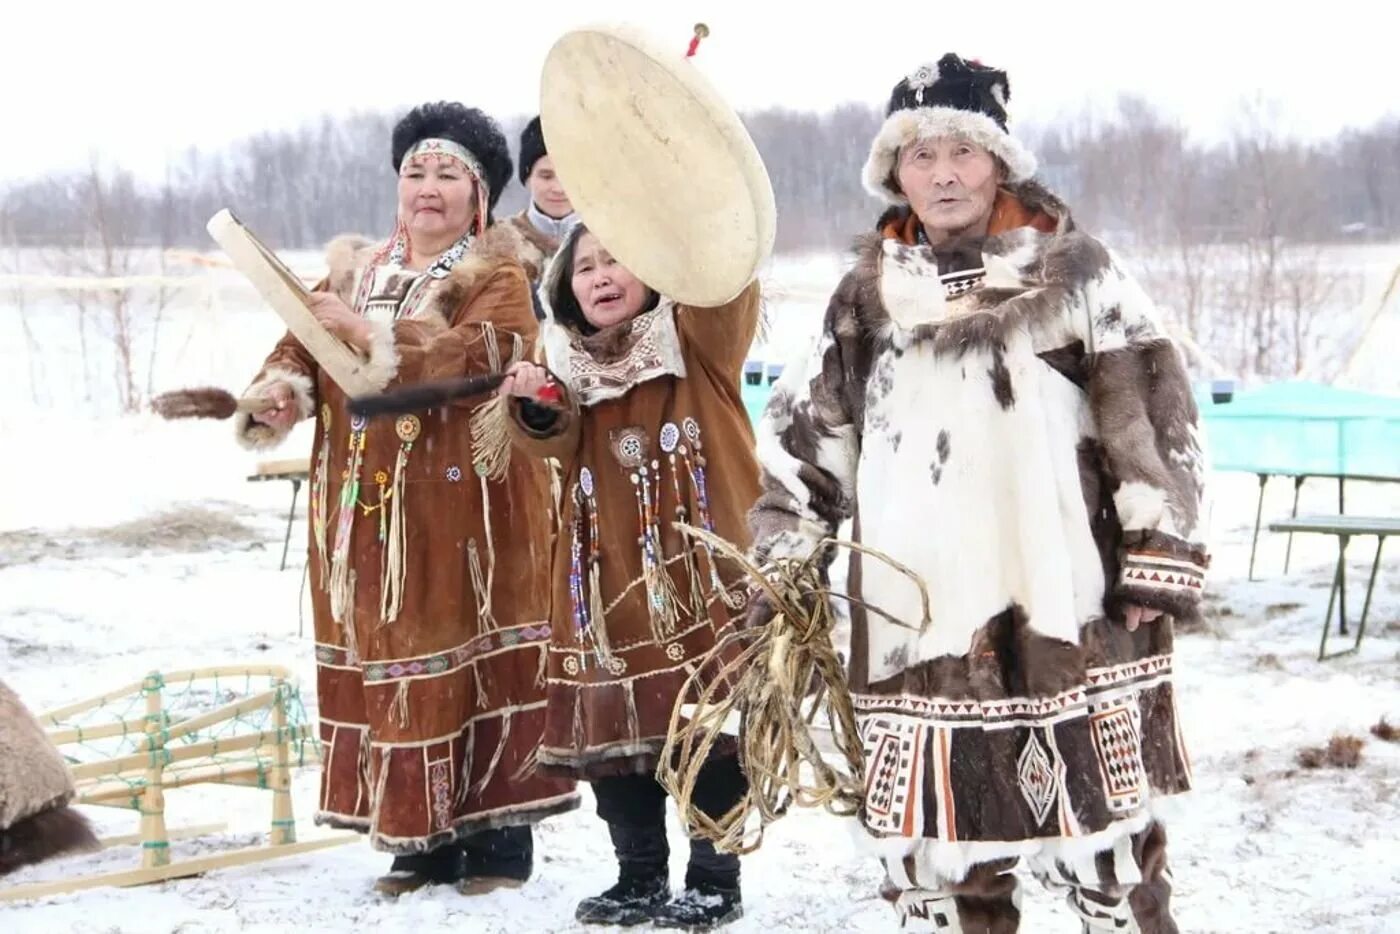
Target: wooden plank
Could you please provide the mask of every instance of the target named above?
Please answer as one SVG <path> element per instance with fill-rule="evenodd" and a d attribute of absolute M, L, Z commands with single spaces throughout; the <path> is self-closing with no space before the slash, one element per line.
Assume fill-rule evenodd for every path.
<path fill-rule="evenodd" d="M 310 462 L 308 458 L 293 458 L 280 460 L 260 462 L 257 466 L 256 477 L 266 479 L 278 479 L 287 478 L 299 475 L 303 477 L 309 476 L 310 470 Z"/>
<path fill-rule="evenodd" d="M 127 720 L 88 728 L 76 727 L 60 730 L 50 730 L 47 734 L 50 741 L 55 745 L 62 745 L 120 736 L 129 736 L 145 738 L 145 718 L 137 720 Z"/>
<path fill-rule="evenodd" d="M 227 823 L 215 823 L 211 824 L 189 826 L 168 831 L 167 836 L 169 840 L 185 840 L 225 832 L 227 828 Z M 140 833 L 128 834 L 101 838 L 99 842 L 103 850 L 124 846 L 138 845 L 143 842 Z"/>
<path fill-rule="evenodd" d="M 226 853 L 190 859 L 155 867 L 17 886 L 0 890 L 0 902 L 29 900 L 101 887 L 127 887 L 192 876 L 218 869 L 235 867 L 340 846 L 359 839 L 359 834 L 349 832 L 326 837 L 278 846 L 263 846 L 246 848 Z"/>
<path fill-rule="evenodd" d="M 158 673 L 167 687 L 183 682 L 224 677 L 267 677 L 289 681 L 294 681 L 291 671 L 284 666 L 261 664 L 218 666 L 200 669 L 190 669 L 166 673 Z M 144 678 L 126 686 L 39 714 L 38 719 L 48 727 L 63 727 L 62 720 L 76 713 L 108 705 L 141 694 L 148 682 Z"/>
<path fill-rule="evenodd" d="M 170 741 L 181 738 L 193 732 L 230 720 L 254 710 L 271 707 L 278 694 L 278 690 L 274 688 L 198 716 L 184 720 L 168 728 L 165 737 L 165 745 L 169 747 Z"/>
<path fill-rule="evenodd" d="M 152 764 L 168 757 L 168 761 L 158 763 L 164 766 L 225 752 L 231 752 L 272 745 L 278 740 L 278 731 L 273 730 L 241 735 L 225 739 L 212 740 L 185 746 L 154 750 L 73 767 L 71 771 L 76 780 L 117 775 L 134 770 L 149 770 Z M 287 727 L 285 734 L 288 741 L 310 738 L 310 731 L 308 726 Z"/>
<path fill-rule="evenodd" d="M 1400 535 L 1400 518 L 1345 515 L 1325 515 L 1293 518 L 1274 521 L 1269 524 L 1269 530 L 1277 532 L 1306 532 L 1326 534 L 1369 535 Z"/>

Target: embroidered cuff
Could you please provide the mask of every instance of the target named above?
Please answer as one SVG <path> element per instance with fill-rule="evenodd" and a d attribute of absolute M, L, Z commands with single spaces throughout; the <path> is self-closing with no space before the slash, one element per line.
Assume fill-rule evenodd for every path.
<path fill-rule="evenodd" d="M 1202 595 L 1209 559 L 1202 548 L 1170 535 L 1153 530 L 1126 531 L 1114 597 L 1118 606 L 1133 604 L 1162 611 L 1178 617 L 1194 616 Z"/>

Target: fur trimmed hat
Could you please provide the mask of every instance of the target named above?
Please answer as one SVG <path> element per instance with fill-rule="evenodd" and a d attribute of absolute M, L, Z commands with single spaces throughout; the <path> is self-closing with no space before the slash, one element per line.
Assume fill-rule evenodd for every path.
<path fill-rule="evenodd" d="M 518 170 L 521 184 L 525 186 L 537 160 L 549 154 L 542 133 L 540 117 L 536 116 L 529 122 L 521 133 Z"/>
<path fill-rule="evenodd" d="M 426 139 L 446 139 L 458 144 L 474 157 L 479 164 L 488 193 L 488 209 L 493 209 L 512 174 L 513 166 L 505 136 L 496 121 L 480 110 L 455 102 L 440 101 L 420 105 L 414 108 L 395 125 L 392 135 L 392 165 L 395 172 L 399 171 L 406 153 L 416 144 Z"/>
<path fill-rule="evenodd" d="M 893 89 L 886 112 L 886 119 L 872 144 L 862 175 L 867 191 L 893 204 L 907 204 L 894 176 L 900 148 L 920 139 L 957 136 L 985 148 L 1005 164 L 1010 182 L 1026 181 L 1034 175 L 1037 165 L 1034 155 L 1007 131 L 1007 105 L 1010 98 L 1009 82 L 1006 73 L 948 52 L 935 64 L 924 65 L 900 81 Z"/>

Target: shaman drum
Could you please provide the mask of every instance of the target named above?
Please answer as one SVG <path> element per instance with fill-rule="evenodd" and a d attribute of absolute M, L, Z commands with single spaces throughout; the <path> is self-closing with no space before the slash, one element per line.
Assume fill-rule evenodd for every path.
<path fill-rule="evenodd" d="M 581 219 L 621 264 L 652 288 L 682 304 L 714 308 L 733 299 L 747 286 L 772 250 L 776 223 L 774 195 L 764 164 L 739 117 L 680 48 L 664 45 L 629 26 L 594 26 L 571 31 L 558 40 L 546 58 L 541 79 L 541 127 L 558 176 Z"/>

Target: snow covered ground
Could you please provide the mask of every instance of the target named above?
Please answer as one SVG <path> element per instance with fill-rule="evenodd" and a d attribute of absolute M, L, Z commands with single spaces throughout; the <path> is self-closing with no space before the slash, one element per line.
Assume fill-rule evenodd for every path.
<path fill-rule="evenodd" d="M 1385 560 L 1360 655 L 1319 663 L 1314 657 L 1335 554 L 1331 540 L 1298 537 L 1290 573 L 1282 574 L 1283 539 L 1264 533 L 1257 583 L 1245 580 L 1256 485 L 1252 476 L 1216 475 L 1211 530 L 1214 553 L 1208 626 L 1179 638 L 1178 686 L 1198 784 L 1187 812 L 1170 828 L 1177 914 L 1183 930 L 1195 932 L 1400 932 L 1400 748 L 1368 733 L 1382 715 L 1400 722 L 1400 550 Z M 311 705 L 311 640 L 297 633 L 303 604 L 302 497 L 290 568 L 278 571 L 289 487 L 245 482 L 256 459 L 233 446 L 225 424 L 167 424 L 150 417 L 85 416 L 80 381 L 49 356 L 41 406 L 7 405 L 0 413 L 0 435 L 9 458 L 0 506 L 0 675 L 36 710 L 138 679 L 149 670 L 193 667 L 236 659 L 290 665 L 304 677 Z M 341 931 L 359 929 L 492 932 L 573 931 L 574 903 L 612 883 L 614 872 L 607 836 L 587 797 L 584 810 L 547 822 L 536 833 L 536 875 L 524 889 L 468 899 L 446 889 L 385 902 L 368 891 L 389 858 L 360 844 L 138 889 L 96 890 L 25 904 L 0 904 L 0 932 Z M 893 930 L 893 913 L 875 894 L 881 876 L 873 859 L 860 854 L 846 821 L 802 811 L 776 824 L 762 849 L 744 862 L 746 916 L 733 931 L 873 932 Z M 173 310 L 159 363 L 157 389 L 200 382 L 241 388 L 279 329 L 269 314 L 228 302 Z M 227 836 L 174 845 L 176 856 L 248 845 L 267 828 L 268 796 L 246 790 L 198 788 L 167 795 L 171 826 L 228 821 Z M 840 266 L 830 257 L 809 257 L 784 269 L 795 285 L 773 304 L 782 345 L 791 346 L 818 315 Z M 3 881 L 0 886 L 136 866 L 139 849 L 128 847 L 38 866 Z M 1299 747 L 1322 744 L 1339 731 L 1366 740 L 1358 768 L 1303 770 L 1294 761 Z M 1027 880 L 1024 931 L 1078 931 L 1067 909 Z M 31 387 L 9 318 L 0 316 L 0 358 L 12 399 L 29 400 Z M 1348 511 L 1397 514 L 1400 489 L 1349 485 Z M 317 777 L 309 768 L 295 777 L 294 797 L 304 836 L 310 836 Z M 1335 489 L 1319 480 L 1304 489 L 1303 513 L 1335 510 Z M 1361 539 L 1352 545 L 1350 570 L 1358 592 L 1369 572 L 1373 542 Z M 31 304 L 31 323 L 58 341 L 61 313 Z M 95 811 L 104 833 L 134 832 L 136 820 L 119 812 Z M 1264 509 L 1267 517 L 1286 514 L 1290 485 L 1277 482 Z M 682 876 L 683 836 L 672 823 L 673 879 Z M 298 456 L 309 439 L 298 433 L 281 456 Z"/>

